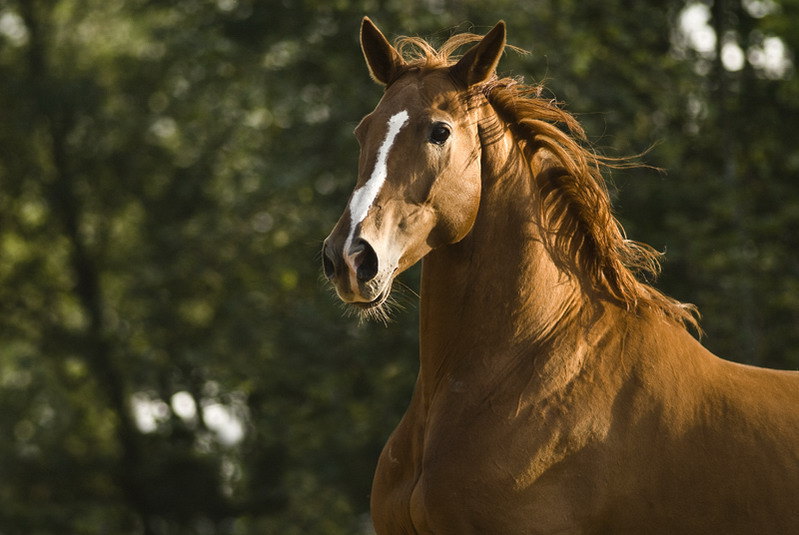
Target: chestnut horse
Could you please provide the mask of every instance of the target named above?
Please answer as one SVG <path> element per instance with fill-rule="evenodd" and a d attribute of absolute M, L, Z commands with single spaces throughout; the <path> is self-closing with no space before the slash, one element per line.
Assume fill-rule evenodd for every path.
<path fill-rule="evenodd" d="M 505 26 L 501 21 L 485 37 L 463 34 L 452 37 L 438 51 L 420 39 L 405 38 L 395 49 L 368 19 L 362 20 L 361 45 L 371 76 L 386 87 L 384 97 L 354 131 L 361 145 L 358 180 L 345 212 L 323 246 L 324 270 L 343 301 L 375 316 L 383 308 L 396 275 L 422 259 L 419 375 L 409 407 L 381 454 L 373 483 L 371 510 L 377 533 L 494 534 L 585 533 L 799 533 L 799 373 L 759 369 L 719 359 L 704 349 L 687 330 L 696 323 L 693 307 L 672 300 L 637 278 L 636 272 L 657 270 L 657 252 L 626 239 L 612 212 L 600 168 L 615 164 L 583 148 L 582 131 L 573 117 L 517 80 L 496 77 L 495 70 L 505 46 Z M 452 57 L 457 48 L 477 41 L 458 61 Z"/>

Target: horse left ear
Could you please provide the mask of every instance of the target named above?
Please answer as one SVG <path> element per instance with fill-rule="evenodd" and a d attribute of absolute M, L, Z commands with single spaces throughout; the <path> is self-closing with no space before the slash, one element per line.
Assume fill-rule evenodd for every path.
<path fill-rule="evenodd" d="M 493 75 L 506 45 L 506 26 L 504 21 L 499 21 L 492 29 L 480 42 L 469 50 L 451 69 L 452 75 L 467 87 L 486 81 Z"/>
<path fill-rule="evenodd" d="M 380 84 L 387 85 L 394 79 L 400 69 L 406 64 L 396 50 L 368 17 L 363 17 L 360 36 L 361 48 L 372 78 Z"/>

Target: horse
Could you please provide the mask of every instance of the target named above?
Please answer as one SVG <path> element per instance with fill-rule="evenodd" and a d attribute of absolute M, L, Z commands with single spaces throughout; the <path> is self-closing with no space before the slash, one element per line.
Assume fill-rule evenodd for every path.
<path fill-rule="evenodd" d="M 380 102 L 354 130 L 360 146 L 357 183 L 344 212 L 322 247 L 323 268 L 341 300 L 367 316 L 381 318 L 395 277 L 421 259 L 419 371 L 409 406 L 378 458 L 371 495 L 371 514 L 377 534 L 722 533 L 799 533 L 799 373 L 746 366 L 719 358 L 704 348 L 690 330 L 698 329 L 697 310 L 658 291 L 641 276 L 658 270 L 659 252 L 644 244 L 628 240 L 613 214 L 602 170 L 622 163 L 591 151 L 579 122 L 558 103 L 541 97 L 540 87 L 497 75 L 496 68 L 506 46 L 506 25 L 501 21 L 484 36 L 457 33 L 437 49 L 420 38 L 402 38 L 394 47 L 368 18 L 362 19 L 360 45 L 371 77 L 386 88 Z"/>

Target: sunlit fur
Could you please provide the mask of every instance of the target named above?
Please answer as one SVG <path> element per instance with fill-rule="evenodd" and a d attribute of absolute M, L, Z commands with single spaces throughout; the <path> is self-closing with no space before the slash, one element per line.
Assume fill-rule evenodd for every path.
<path fill-rule="evenodd" d="M 349 288 L 352 266 L 342 264 L 342 248 L 350 222 L 346 210 L 325 242 L 325 270 L 343 301 L 360 304 L 377 301 L 397 274 L 422 260 L 419 304 L 419 373 L 406 412 L 386 442 L 376 468 L 369 501 L 375 530 L 382 535 L 434 533 L 526 535 L 536 533 L 799 533 L 796 491 L 799 485 L 799 373 L 743 366 L 714 356 L 684 327 L 696 324 L 692 307 L 672 301 L 635 276 L 658 273 L 658 254 L 647 246 L 628 241 L 612 213 L 602 171 L 632 163 L 594 155 L 577 121 L 554 102 L 541 97 L 540 88 L 494 74 L 506 44 L 506 26 L 501 21 L 455 63 L 455 51 L 478 36 L 456 36 L 437 51 L 419 39 L 402 39 L 399 53 L 366 17 L 361 26 L 361 47 L 372 78 L 388 89 L 358 133 L 362 148 L 358 184 L 365 180 L 383 130 L 369 128 L 369 117 L 382 121 L 403 108 L 416 120 L 398 141 L 386 186 L 358 231 L 384 266 L 383 278 L 360 281 L 358 288 Z M 452 126 L 452 136 L 439 150 L 428 136 L 438 120 Z"/>
<path fill-rule="evenodd" d="M 585 132 L 574 116 L 562 109 L 556 101 L 540 97 L 543 89 L 540 85 L 526 85 L 516 78 L 494 78 L 469 89 L 466 99 L 485 97 L 502 121 L 512 129 L 528 159 L 541 149 L 546 149 L 559 160 L 563 172 L 543 174 L 537 184 L 540 194 L 541 222 L 549 251 L 560 267 L 580 280 L 586 291 L 622 304 L 629 310 L 648 309 L 699 330 L 697 309 L 692 305 L 682 303 L 667 296 L 637 278 L 637 274 L 653 278 L 659 273 L 661 253 L 645 244 L 626 239 L 622 226 L 613 215 L 605 181 L 601 171 L 603 167 L 618 168 L 634 165 L 623 159 L 603 157 L 580 144 L 586 142 Z M 397 49 L 407 62 L 405 69 L 396 71 L 396 80 L 409 70 L 431 70 L 454 65 L 459 57 L 455 53 L 466 45 L 481 40 L 481 35 L 459 34 L 449 38 L 438 50 L 421 38 L 404 37 L 397 40 Z M 557 128 L 556 124 L 565 126 L 569 133 Z"/>

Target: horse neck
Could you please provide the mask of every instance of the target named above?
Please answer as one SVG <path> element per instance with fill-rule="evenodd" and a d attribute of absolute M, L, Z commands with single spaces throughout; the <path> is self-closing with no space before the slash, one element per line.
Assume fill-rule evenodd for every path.
<path fill-rule="evenodd" d="M 424 259 L 422 272 L 420 342 L 420 377 L 430 385 L 440 385 L 443 379 L 475 373 L 489 382 L 492 375 L 500 382 L 502 373 L 512 373 L 523 351 L 529 362 L 530 351 L 539 351 L 535 361 L 546 367 L 549 356 L 572 353 L 554 351 L 554 347 L 569 340 L 565 329 L 580 312 L 581 298 L 576 283 L 559 270 L 545 249 L 536 215 L 536 197 L 533 174 L 547 166 L 545 158 L 536 158 L 532 166 L 526 162 L 510 133 L 506 132 L 499 140 L 484 145 L 482 158 L 483 184 L 480 208 L 472 230 L 461 242 L 435 250 Z M 564 362 L 550 365 L 560 367 Z"/>

